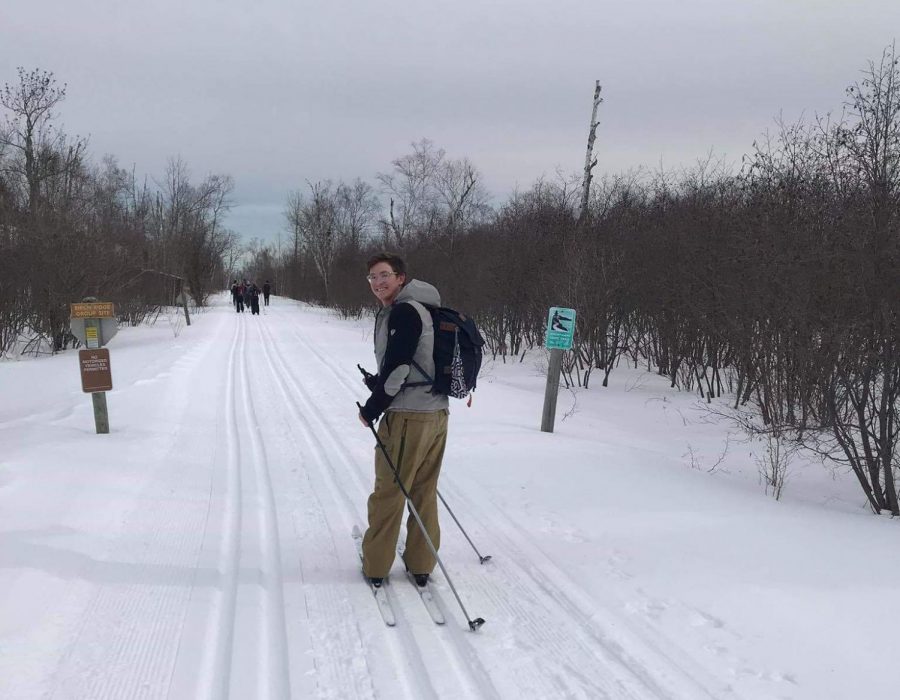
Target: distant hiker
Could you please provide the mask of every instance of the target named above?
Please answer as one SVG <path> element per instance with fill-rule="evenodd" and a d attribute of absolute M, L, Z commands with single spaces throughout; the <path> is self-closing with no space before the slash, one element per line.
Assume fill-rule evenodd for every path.
<path fill-rule="evenodd" d="M 375 321 L 374 344 L 379 374 L 367 376 L 364 381 L 372 393 L 359 414 L 360 423 L 367 426 L 381 418 L 377 433 L 391 457 L 436 549 L 440 542 L 436 491 L 447 436 L 448 400 L 446 395 L 432 393 L 429 386 L 417 383 L 434 375 L 434 333 L 431 315 L 423 304 L 441 306 L 441 299 L 435 287 L 419 280 L 407 280 L 405 262 L 396 255 L 380 253 L 369 260 L 367 278 L 372 292 L 382 304 Z M 391 569 L 404 512 L 405 499 L 382 452 L 379 448 L 376 452 L 374 489 L 368 500 L 368 528 L 363 539 L 363 573 L 375 587 L 380 586 Z M 436 562 L 414 518 L 411 515 L 407 521 L 407 539 L 403 559 L 419 586 L 425 586 Z"/>
<path fill-rule="evenodd" d="M 263 286 L 264 301 L 264 305 L 267 306 L 269 305 L 269 300 L 271 289 L 271 285 L 269 281 L 270 280 L 266 280 Z"/>
<path fill-rule="evenodd" d="M 232 298 L 232 302 L 235 307 L 236 311 L 238 310 L 239 286 L 237 280 L 233 280 L 230 290 Z"/>
<path fill-rule="evenodd" d="M 251 290 L 250 283 L 245 280 L 243 284 L 243 291 L 242 295 L 244 307 L 246 309 L 250 309 L 251 303 Z"/>
<path fill-rule="evenodd" d="M 233 301 L 237 313 L 240 313 L 244 311 L 243 295 L 244 293 L 243 286 L 235 280 L 232 286 L 232 291 Z"/>
<path fill-rule="evenodd" d="M 255 283 L 252 283 L 250 287 L 250 303 L 251 313 L 255 315 L 259 315 L 260 310 L 259 303 L 260 290 Z"/>

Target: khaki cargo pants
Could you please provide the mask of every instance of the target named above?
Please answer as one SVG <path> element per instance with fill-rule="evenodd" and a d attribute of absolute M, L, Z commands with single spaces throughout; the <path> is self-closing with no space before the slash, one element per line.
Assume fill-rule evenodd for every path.
<path fill-rule="evenodd" d="M 436 549 L 440 546 L 440 533 L 437 508 L 437 484 L 447 437 L 448 410 L 433 412 L 388 411 L 383 417 L 378 428 L 378 435 L 391 457 Z M 380 447 L 376 445 L 375 478 L 374 489 L 368 500 L 368 528 L 363 539 L 364 575 L 371 577 L 387 577 L 393 563 L 406 500 L 397 483 Z M 407 518 L 407 540 L 403 558 L 411 573 L 431 573 L 435 565 L 435 560 L 411 511 Z"/>

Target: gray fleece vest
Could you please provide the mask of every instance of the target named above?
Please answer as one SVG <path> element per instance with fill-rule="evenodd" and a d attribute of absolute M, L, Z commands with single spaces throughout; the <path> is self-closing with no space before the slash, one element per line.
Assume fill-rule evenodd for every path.
<path fill-rule="evenodd" d="M 423 305 L 441 306 L 439 293 L 433 285 L 417 280 L 411 280 L 401 290 L 391 306 L 382 308 L 377 314 L 374 334 L 375 354 L 380 374 L 381 373 L 388 340 L 388 318 L 394 305 L 401 303 L 408 303 L 416 309 L 422 319 L 422 331 L 413 359 L 432 378 L 435 368 L 433 359 L 434 333 L 431 315 Z M 406 386 L 407 382 L 428 381 L 413 365 L 402 365 L 385 379 L 385 392 L 396 396 L 386 411 L 404 411 L 431 412 L 449 408 L 448 396 L 431 393 L 431 386 Z"/>

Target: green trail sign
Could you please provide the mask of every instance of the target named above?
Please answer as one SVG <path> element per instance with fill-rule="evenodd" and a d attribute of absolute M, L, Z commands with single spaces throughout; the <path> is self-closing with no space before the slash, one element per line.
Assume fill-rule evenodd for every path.
<path fill-rule="evenodd" d="M 546 335 L 545 348 L 552 349 L 568 350 L 572 348 L 575 328 L 576 310 L 560 307 L 551 307 L 549 311 Z"/>

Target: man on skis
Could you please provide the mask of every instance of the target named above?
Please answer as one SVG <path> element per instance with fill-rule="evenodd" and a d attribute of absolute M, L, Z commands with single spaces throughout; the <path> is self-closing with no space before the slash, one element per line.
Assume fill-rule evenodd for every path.
<path fill-rule="evenodd" d="M 391 457 L 436 549 L 440 542 L 437 502 L 437 484 L 446 443 L 448 420 L 448 399 L 446 395 L 432 393 L 429 378 L 434 376 L 434 334 L 431 316 L 424 304 L 440 307 L 441 301 L 436 287 L 418 280 L 408 280 L 404 261 L 396 255 L 381 253 L 369 259 L 367 280 L 373 293 L 383 306 L 376 315 L 374 341 L 378 373 L 364 379 L 371 393 L 358 418 L 365 427 L 380 419 L 377 433 Z M 383 453 L 379 448 L 376 452 L 374 489 L 368 500 L 368 528 L 363 539 L 363 572 L 374 586 L 380 586 L 392 567 L 404 510 L 405 498 Z M 420 586 L 425 586 L 436 562 L 414 517 L 410 514 L 407 520 L 407 539 L 403 557 L 405 565 Z"/>

